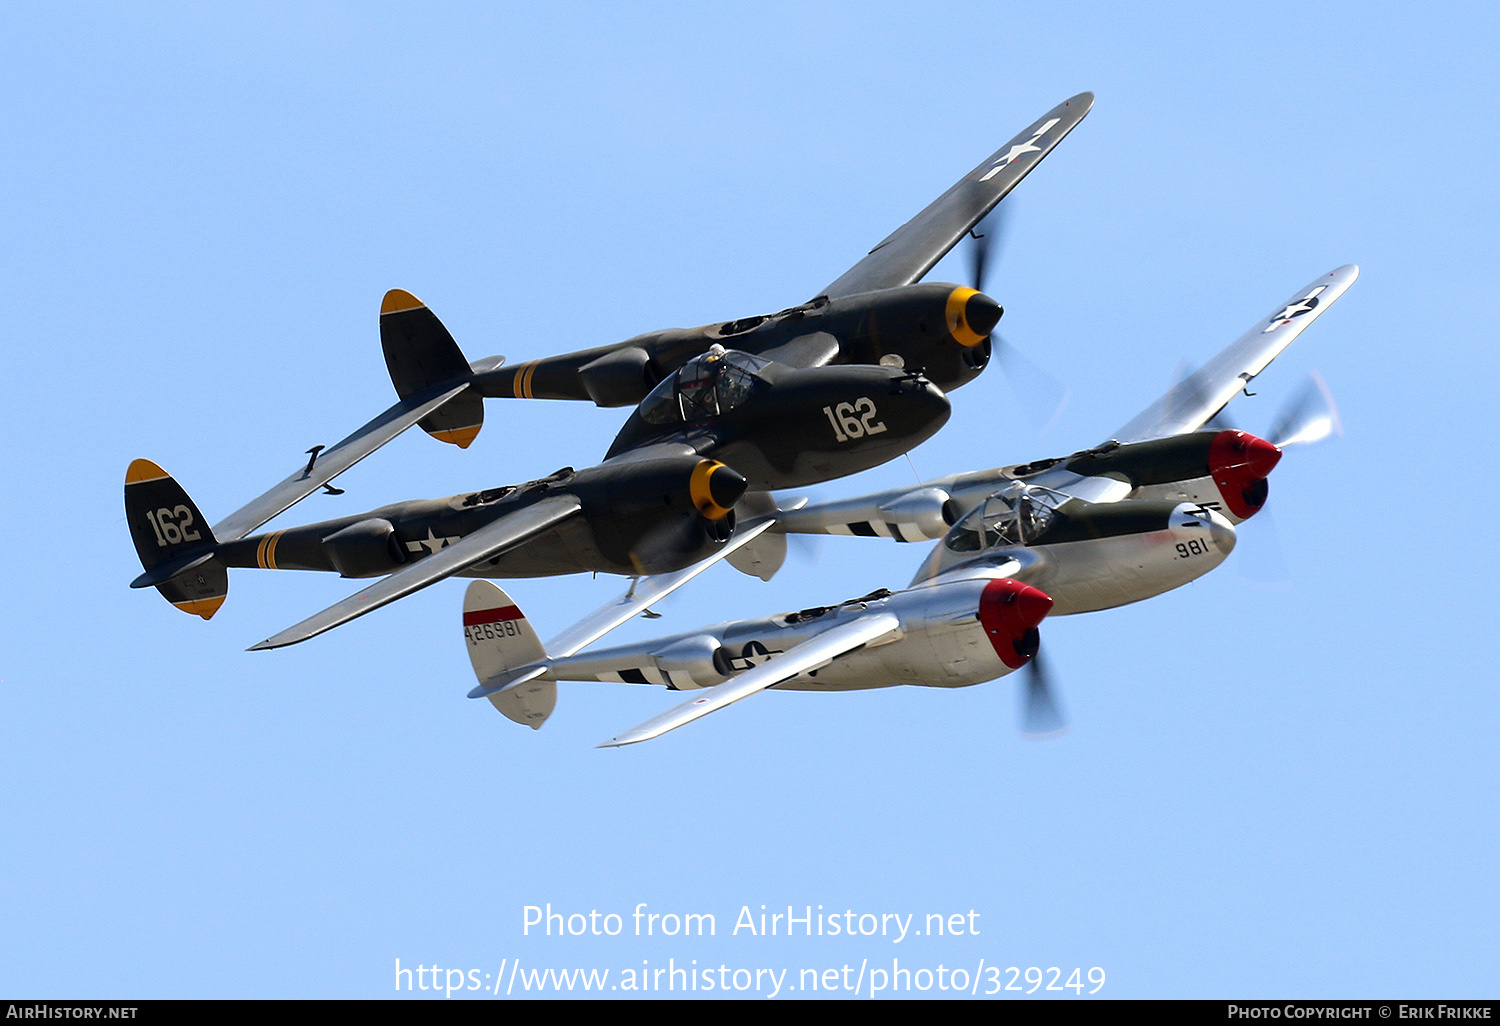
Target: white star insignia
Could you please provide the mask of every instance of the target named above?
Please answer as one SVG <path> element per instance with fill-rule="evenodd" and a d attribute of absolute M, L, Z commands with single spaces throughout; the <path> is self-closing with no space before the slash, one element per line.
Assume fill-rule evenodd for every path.
<path fill-rule="evenodd" d="M 1271 323 L 1261 333 L 1267 333 L 1296 317 L 1308 312 L 1318 306 L 1316 297 L 1328 286 L 1319 286 L 1300 299 L 1289 305 L 1271 318 Z"/>
<path fill-rule="evenodd" d="M 999 159 L 991 169 L 978 180 L 987 181 L 1005 167 L 1024 154 L 1034 152 L 1040 152 L 1041 148 L 1036 145 L 1037 141 L 1058 123 L 1059 119 L 1052 119 L 1047 122 L 1025 142 L 1012 145 L 1005 155 Z"/>
<path fill-rule="evenodd" d="M 436 537 L 430 527 L 427 538 L 406 542 L 406 548 L 413 553 L 420 552 L 425 548 L 430 553 L 434 554 L 443 548 L 457 541 L 459 537 Z"/>

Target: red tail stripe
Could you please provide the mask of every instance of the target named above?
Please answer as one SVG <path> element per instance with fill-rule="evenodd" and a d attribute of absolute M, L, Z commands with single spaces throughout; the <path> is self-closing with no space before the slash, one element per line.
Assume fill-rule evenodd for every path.
<path fill-rule="evenodd" d="M 512 605 L 489 609 L 464 612 L 463 622 L 464 627 L 504 621 L 524 619 L 524 616 L 517 606 Z"/>

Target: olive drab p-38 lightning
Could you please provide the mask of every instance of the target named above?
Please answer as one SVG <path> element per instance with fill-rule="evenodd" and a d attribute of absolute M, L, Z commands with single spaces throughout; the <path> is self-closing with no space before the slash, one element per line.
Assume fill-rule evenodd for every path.
<path fill-rule="evenodd" d="M 922 485 L 778 512 L 772 531 L 890 537 L 901 542 L 941 538 L 905 591 L 881 591 L 844 603 L 765 618 L 723 623 L 631 645 L 590 652 L 580 650 L 603 632 L 580 625 L 544 647 L 508 595 L 484 581 L 471 585 L 464 606 L 465 637 L 479 684 L 469 696 L 486 697 L 512 720 L 538 728 L 555 706 L 557 680 L 589 680 L 661 685 L 694 694 L 687 702 L 605 743 L 606 748 L 647 740 L 765 689 L 843 690 L 900 685 L 955 687 L 977 684 L 1027 666 L 1025 729 L 1036 736 L 1058 730 L 1063 720 L 1036 658 L 1042 617 L 1104 609 L 1149 598 L 1192 581 L 1222 563 L 1236 545 L 1236 526 L 1260 511 L 1268 496 L 1267 476 L 1281 458 L 1281 445 L 1317 440 L 1337 417 L 1328 405 L 1298 402 L 1265 440 L 1231 428 L 1201 430 L 1353 282 L 1359 271 L 1349 264 L 1313 282 L 1097 447 L 1066 457 L 942 478 Z"/>
<path fill-rule="evenodd" d="M 916 283 L 1086 115 L 1094 99 L 1087 92 L 1062 103 L 969 174 L 807 303 L 779 314 L 654 333 L 619 344 L 506 368 L 502 356 L 469 362 L 437 316 L 410 293 L 392 289 L 382 302 L 379 334 L 398 403 L 329 449 L 313 447 L 307 465 L 209 529 L 198 507 L 158 464 L 139 459 L 128 469 L 125 492 L 128 523 L 145 571 L 131 586 L 155 586 L 174 606 L 207 619 L 225 601 L 229 567 L 326 570 L 353 578 L 384 576 L 382 581 L 256 646 L 265 649 L 298 642 L 449 576 L 530 576 L 597 571 L 642 576 L 686 571 L 705 559 L 728 558 L 744 571 L 769 576 L 784 551 L 784 539 L 764 531 L 774 506 L 766 492 L 840 477 L 894 458 L 931 435 L 949 416 L 944 390 L 970 379 L 983 367 L 1000 306 L 973 287 Z M 467 448 L 483 426 L 485 397 L 588 398 L 605 407 L 639 403 L 602 463 L 578 472 L 569 467 L 541 480 L 436 500 L 415 501 L 256 536 L 252 531 L 322 487 L 415 423 L 440 440 Z M 756 535 L 736 538 L 735 505 L 756 524 Z"/>
<path fill-rule="evenodd" d="M 865 257 L 808 301 L 772 314 L 751 316 L 697 327 L 652 331 L 618 343 L 525 362 L 514 368 L 476 373 L 472 390 L 487 397 L 586 400 L 605 407 L 633 405 L 672 370 L 716 344 L 798 366 L 873 363 L 894 359 L 922 371 L 946 392 L 974 379 L 991 358 L 991 332 L 1003 314 L 999 303 L 980 291 L 982 272 L 971 286 L 920 280 L 1089 114 L 1095 98 L 1087 91 L 1065 100 L 1013 138 L 905 224 L 877 244 Z"/>
<path fill-rule="evenodd" d="M 749 491 L 757 513 L 773 508 L 765 492 L 829 479 L 883 463 L 933 435 L 950 416 L 945 395 L 921 375 L 888 365 L 790 368 L 757 356 L 716 348 L 684 365 L 654 390 L 629 419 L 601 464 L 581 470 L 566 468 L 541 480 L 441 499 L 408 501 L 309 525 L 252 536 L 206 527 L 197 506 L 165 471 L 146 459 L 130 464 L 124 497 L 132 537 L 146 570 L 132 586 L 156 585 L 179 608 L 210 618 L 227 595 L 228 567 L 333 571 L 350 578 L 383 577 L 381 581 L 255 646 L 268 649 L 302 641 L 449 576 L 528 577 L 593 571 L 641 576 L 679 571 L 704 559 L 729 557 L 736 524 L 734 508 Z M 832 429 L 824 410 L 863 410 L 858 437 Z"/>

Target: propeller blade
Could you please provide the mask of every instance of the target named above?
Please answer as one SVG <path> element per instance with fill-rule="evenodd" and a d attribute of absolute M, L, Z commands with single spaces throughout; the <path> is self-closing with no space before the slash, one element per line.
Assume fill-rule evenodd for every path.
<path fill-rule="evenodd" d="M 1236 546 L 1237 551 L 1243 551 L 1238 564 L 1240 576 L 1249 581 L 1264 585 L 1281 585 L 1291 580 L 1290 569 L 1275 521 L 1268 504 L 1252 519 L 1236 528 L 1243 543 Z"/>
<path fill-rule="evenodd" d="M 822 543 L 827 536 L 821 535 L 795 533 L 786 535 L 789 546 L 796 551 L 796 558 L 808 564 L 816 564 L 820 558 Z"/>
<path fill-rule="evenodd" d="M 991 335 L 995 356 L 1001 365 L 1020 405 L 1036 428 L 1037 435 L 1045 433 L 1060 417 L 1071 395 L 1070 389 L 1026 357 L 1013 345 L 995 332 Z"/>
<path fill-rule="evenodd" d="M 1268 435 L 1268 440 L 1279 447 L 1319 442 L 1332 434 L 1343 434 L 1342 424 L 1332 396 L 1321 376 L 1314 371 L 1301 389 L 1287 403 Z"/>
<path fill-rule="evenodd" d="M 1034 741 L 1062 735 L 1069 728 L 1056 699 L 1050 675 L 1038 650 L 1025 667 L 1025 688 L 1023 700 L 1022 729 L 1024 736 Z"/>
<path fill-rule="evenodd" d="M 632 563 L 640 575 L 653 575 L 663 572 L 664 567 L 680 566 L 683 561 L 680 554 L 691 549 L 697 541 L 691 523 L 681 518 L 673 518 L 658 524 L 641 536 L 629 554 Z"/>
<path fill-rule="evenodd" d="M 971 276 L 970 283 L 978 291 L 985 292 L 986 274 L 998 260 L 1009 232 L 1009 216 L 1007 203 L 1002 202 L 972 230 L 973 241 L 969 248 Z"/>

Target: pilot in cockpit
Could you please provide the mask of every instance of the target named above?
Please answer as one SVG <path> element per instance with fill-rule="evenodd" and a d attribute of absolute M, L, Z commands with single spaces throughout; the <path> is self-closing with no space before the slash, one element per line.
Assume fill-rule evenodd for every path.
<path fill-rule="evenodd" d="M 640 417 L 647 423 L 660 425 L 697 422 L 716 418 L 740 406 L 758 386 L 766 384 L 759 372 L 769 365 L 768 360 L 714 344 L 706 353 L 691 360 L 658 384 L 640 404 Z"/>

